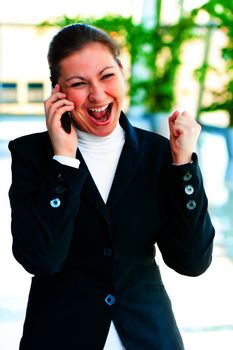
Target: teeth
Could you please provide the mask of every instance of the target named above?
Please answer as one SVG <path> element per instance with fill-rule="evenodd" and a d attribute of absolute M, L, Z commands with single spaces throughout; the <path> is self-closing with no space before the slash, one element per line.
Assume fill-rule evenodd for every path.
<path fill-rule="evenodd" d="M 106 106 L 104 106 L 100 108 L 89 108 L 90 111 L 96 112 L 100 112 L 105 110 L 108 106 L 107 104 Z"/>

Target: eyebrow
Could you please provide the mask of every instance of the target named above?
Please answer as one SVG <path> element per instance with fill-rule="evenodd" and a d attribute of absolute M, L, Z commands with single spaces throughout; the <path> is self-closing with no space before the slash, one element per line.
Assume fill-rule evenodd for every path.
<path fill-rule="evenodd" d="M 66 79 L 65 82 L 67 82 L 73 79 L 76 79 L 85 80 L 85 78 L 81 76 L 77 76 L 75 75 L 73 76 L 72 76 Z M 100 75 L 106 70 L 110 68 L 114 68 L 114 66 L 108 66 L 104 68 L 97 74 Z"/>

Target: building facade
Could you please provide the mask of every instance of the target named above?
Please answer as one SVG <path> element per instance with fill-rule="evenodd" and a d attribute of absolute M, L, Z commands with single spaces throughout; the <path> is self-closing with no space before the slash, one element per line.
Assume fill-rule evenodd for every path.
<path fill-rule="evenodd" d="M 49 77 L 49 72 L 47 60 L 47 54 L 49 43 L 57 28 L 41 27 L 32 24 L 0 23 L 0 114 L 31 115 L 40 115 L 44 113 L 43 108 L 43 100 L 50 94 L 51 88 Z"/>

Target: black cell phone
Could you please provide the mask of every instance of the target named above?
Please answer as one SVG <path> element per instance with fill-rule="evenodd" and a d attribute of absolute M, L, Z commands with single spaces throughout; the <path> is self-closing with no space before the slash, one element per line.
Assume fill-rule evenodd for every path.
<path fill-rule="evenodd" d="M 71 117 L 69 112 L 65 112 L 62 116 L 61 119 L 61 123 L 64 130 L 69 134 L 71 133 Z"/>

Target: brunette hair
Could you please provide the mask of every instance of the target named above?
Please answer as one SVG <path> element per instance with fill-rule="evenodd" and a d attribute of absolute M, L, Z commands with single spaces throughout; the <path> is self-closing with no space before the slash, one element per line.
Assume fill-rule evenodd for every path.
<path fill-rule="evenodd" d="M 115 41 L 104 31 L 96 27 L 85 24 L 76 23 L 63 27 L 53 38 L 50 44 L 48 54 L 48 60 L 50 72 L 50 79 L 54 88 L 58 80 L 60 73 L 60 69 L 59 64 L 61 60 L 69 56 L 75 52 L 82 49 L 86 45 L 90 43 L 100 43 L 106 46 L 109 50 L 113 56 L 118 63 L 119 48 Z"/>

